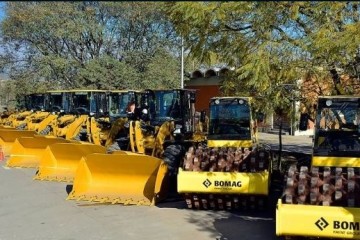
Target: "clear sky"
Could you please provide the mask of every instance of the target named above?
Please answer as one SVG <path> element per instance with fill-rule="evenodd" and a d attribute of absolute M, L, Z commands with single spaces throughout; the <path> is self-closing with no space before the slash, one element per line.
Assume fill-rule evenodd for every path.
<path fill-rule="evenodd" d="M 4 1 L 0 1 L 0 21 L 2 21 L 4 19 L 5 15 L 5 8 L 4 10 L 5 6 L 5 2 Z"/>
<path fill-rule="evenodd" d="M 4 1 L 0 1 L 0 23 L 5 17 L 5 3 Z M 8 79 L 8 75 L 3 73 L 0 73 L 0 79 Z M 1 52 L 1 48 L 0 50 Z"/>

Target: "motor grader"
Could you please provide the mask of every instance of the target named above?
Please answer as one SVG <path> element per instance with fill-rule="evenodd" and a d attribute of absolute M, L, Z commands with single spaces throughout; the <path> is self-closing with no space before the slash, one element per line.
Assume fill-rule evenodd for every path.
<path fill-rule="evenodd" d="M 211 106 L 210 125 L 209 138 L 207 142 L 197 123 L 201 126 L 205 121 L 205 115 L 201 115 L 200 119 L 196 119 L 194 104 L 195 100 L 195 90 L 177 90 L 149 91 L 144 95 L 148 98 L 143 109 L 142 121 L 130 121 L 130 133 L 131 151 L 120 151 L 113 154 L 89 154 L 81 160 L 75 175 L 73 189 L 67 199 L 142 205 L 154 205 L 165 198 L 171 190 L 171 178 L 177 175 L 177 189 L 180 193 L 192 198 L 191 202 L 195 208 L 222 208 L 219 199 L 224 199 L 223 206 L 228 195 L 246 194 L 243 198 L 251 204 L 254 197 L 258 195 L 263 196 L 268 195 L 269 177 L 271 170 L 270 154 L 268 150 L 254 146 L 256 136 L 253 132 L 249 102 L 248 98 L 220 98 L 212 99 Z M 209 153 L 209 158 L 202 158 L 206 164 L 206 159 L 215 167 L 209 168 L 204 166 L 190 169 L 186 166 L 192 161 L 194 166 L 201 162 L 199 156 L 191 158 L 191 154 L 194 148 L 205 151 L 210 147 L 214 154 Z M 207 194 L 217 202 L 213 205 L 205 204 L 203 200 Z M 229 169 L 223 168 L 224 163 L 233 164 Z M 232 128 L 233 133 L 227 134 L 225 128 Z M 235 114 L 223 115 L 223 111 L 231 111 Z M 234 200 L 234 209 L 242 202 Z M 196 194 L 201 200 L 201 205 L 196 203 Z M 222 133 L 215 131 L 217 127 L 222 127 Z M 189 150 L 184 160 L 185 150 Z M 221 194 L 226 194 L 225 199 Z"/>
<path fill-rule="evenodd" d="M 285 176 L 285 184 L 283 196 L 278 201 L 276 212 L 276 235 L 281 236 L 295 237 L 293 236 L 334 238 L 347 239 L 360 239 L 360 197 L 359 193 L 360 165 L 360 96 L 321 96 L 318 100 L 316 115 L 312 158 L 310 164 L 301 166 L 300 164 L 290 166 Z M 304 114 L 299 125 L 306 130 L 308 117 Z"/>

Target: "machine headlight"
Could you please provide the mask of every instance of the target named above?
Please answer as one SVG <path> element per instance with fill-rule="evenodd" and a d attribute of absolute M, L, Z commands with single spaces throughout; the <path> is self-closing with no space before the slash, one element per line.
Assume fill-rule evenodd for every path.
<path fill-rule="evenodd" d="M 326 106 L 331 106 L 332 104 L 332 100 L 327 100 L 326 102 Z"/>

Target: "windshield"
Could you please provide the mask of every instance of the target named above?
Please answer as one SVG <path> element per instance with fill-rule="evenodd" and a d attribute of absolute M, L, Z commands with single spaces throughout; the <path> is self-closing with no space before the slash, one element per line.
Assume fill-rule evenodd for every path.
<path fill-rule="evenodd" d="M 44 95 L 36 94 L 32 95 L 30 95 L 26 97 L 26 108 L 29 110 L 33 109 L 36 110 L 40 111 L 40 110 L 44 109 Z"/>
<path fill-rule="evenodd" d="M 210 108 L 210 113 L 209 134 L 208 139 L 217 139 L 238 140 L 251 139 L 250 122 L 251 121 L 250 114 L 250 107 L 246 101 L 243 101 L 241 105 L 237 99 L 217 99 L 211 103 Z"/>
<path fill-rule="evenodd" d="M 71 107 L 72 110 L 80 111 L 80 113 L 87 113 L 89 112 L 90 98 L 89 94 L 86 92 L 78 92 L 73 95 L 73 97 Z"/>
<path fill-rule="evenodd" d="M 358 99 L 349 100 L 341 99 L 322 99 L 322 102 L 319 101 L 319 106 L 316 121 L 316 129 L 314 145 L 314 155 L 323 156 L 360 156 L 359 126 L 360 120 L 360 112 Z"/>
<path fill-rule="evenodd" d="M 46 102 L 46 110 L 49 111 L 53 112 L 53 111 L 57 112 L 61 112 L 59 111 L 64 108 L 62 107 L 63 103 L 63 95 L 60 93 L 51 93 L 48 97 L 47 101 Z"/>
<path fill-rule="evenodd" d="M 181 110 L 180 108 L 181 104 L 180 99 L 180 95 L 178 91 L 174 91 L 168 90 L 170 91 L 155 91 L 155 99 L 153 98 L 149 99 L 149 112 L 152 116 L 152 119 L 162 120 L 166 120 L 170 118 L 176 119 L 181 118 Z"/>
<path fill-rule="evenodd" d="M 125 117 L 127 116 L 127 112 L 132 112 L 133 110 L 131 107 L 132 104 L 136 104 L 134 95 L 129 93 L 120 93 L 116 94 L 111 94 L 109 102 L 110 110 L 110 116 L 113 117 Z"/>

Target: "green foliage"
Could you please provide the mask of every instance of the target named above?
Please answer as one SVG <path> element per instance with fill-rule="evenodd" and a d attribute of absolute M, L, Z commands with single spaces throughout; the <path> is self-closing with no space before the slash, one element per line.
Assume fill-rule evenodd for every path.
<path fill-rule="evenodd" d="M 235 73 L 226 79 L 223 89 L 225 94 L 254 95 L 258 100 L 258 106 L 268 110 L 276 108 L 285 109 L 289 107 L 295 93 L 287 90 L 283 86 L 294 86 L 297 80 L 314 71 L 318 75 L 317 79 L 333 79 L 332 87 L 336 93 L 344 92 L 338 80 L 330 74 L 330 70 L 343 69 L 344 73 L 359 78 L 359 74 L 353 66 L 360 63 L 359 47 L 360 43 L 359 33 L 360 29 L 359 23 L 360 15 L 358 2 L 215 2 L 172 2 L 167 4 L 167 14 L 172 21 L 177 31 L 184 37 L 191 56 L 209 64 L 216 60 L 236 67 Z"/>
<path fill-rule="evenodd" d="M 78 76 L 78 80 L 79 86 L 85 86 L 89 88 L 103 88 L 108 85 L 108 89 L 136 89 L 137 85 L 136 80 L 139 79 L 139 73 L 130 65 L 119 61 L 110 56 L 103 56 L 99 58 L 91 60 L 80 70 Z"/>
<path fill-rule="evenodd" d="M 131 88 L 135 89 L 180 87 L 180 77 L 179 34 L 183 37 L 186 47 L 185 71 L 192 71 L 199 67 L 222 63 L 235 67 L 235 71 L 229 74 L 224 80 L 222 90 L 225 95 L 240 95 L 256 97 L 258 107 L 268 110 L 289 108 L 295 92 L 285 86 L 294 86 L 297 80 L 309 75 L 318 82 L 316 86 L 321 86 L 325 79 L 331 79 L 330 83 L 326 82 L 331 89 L 314 88 L 309 90 L 330 93 L 356 93 L 354 85 L 346 85 L 329 72 L 340 69 L 351 78 L 360 78 L 360 25 L 359 2 L 197 2 L 88 2 L 7 2 L 7 15 L 1 26 L 2 36 L 0 44 L 3 50 L 0 55 L 0 66 L 14 80 L 16 92 L 25 93 L 31 91 L 55 88 L 79 88 L 120 89 Z"/>
<path fill-rule="evenodd" d="M 9 73 L 11 79 L 15 80 L 18 92 L 38 91 L 42 89 L 61 88 L 78 88 L 123 89 L 128 88 L 137 89 L 145 88 L 151 85 L 166 88 L 178 86 L 175 78 L 180 75 L 180 66 L 175 66 L 179 59 L 174 53 L 174 49 L 179 49 L 177 36 L 172 26 L 163 13 L 163 3 L 127 2 L 7 2 L 7 14 L 1 26 L 2 34 L 1 46 L 4 50 L 0 57 L 0 68 Z M 161 78 L 161 84 L 151 82 Z M 155 64 L 158 72 L 153 71 Z M 159 49 L 164 49 L 162 53 Z"/>
<path fill-rule="evenodd" d="M 180 78 L 179 74 L 177 75 L 171 74 L 174 72 L 178 72 L 180 67 L 179 61 L 176 61 L 170 54 L 163 50 L 159 49 L 155 55 L 150 61 L 145 72 L 143 73 L 142 78 L 142 83 L 149 88 L 155 89 L 160 88 L 167 88 L 167 86 L 171 86 L 175 88 L 180 88 Z M 168 71 L 163 71 L 163 69 L 168 69 Z"/>

